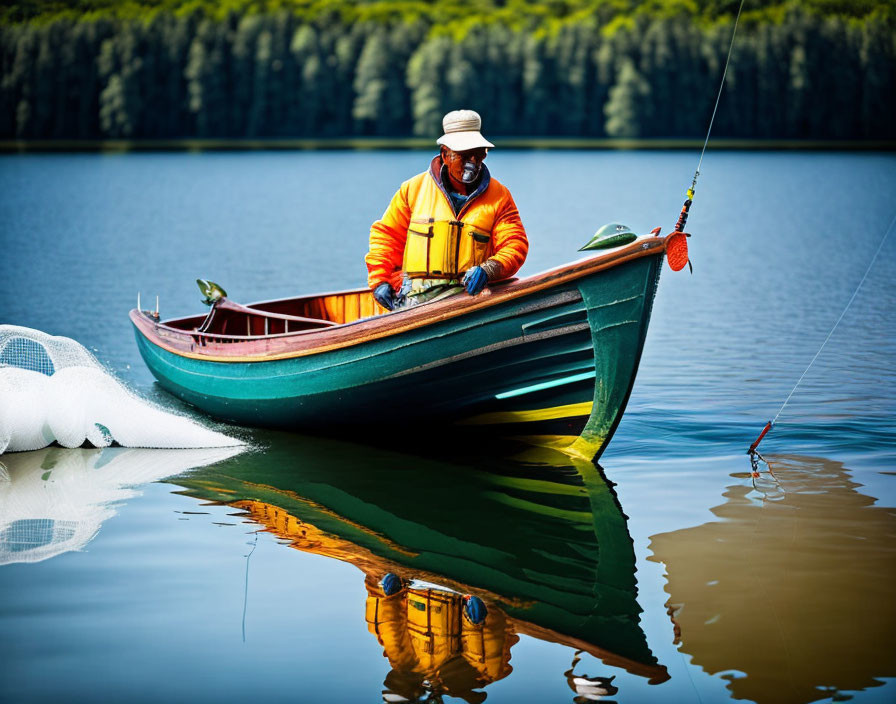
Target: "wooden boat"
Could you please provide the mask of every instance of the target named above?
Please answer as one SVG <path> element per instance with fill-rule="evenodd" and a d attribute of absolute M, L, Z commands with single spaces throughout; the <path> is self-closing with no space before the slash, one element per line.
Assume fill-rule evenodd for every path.
<path fill-rule="evenodd" d="M 659 683 L 669 678 L 665 667 L 657 661 L 642 630 L 634 551 L 626 519 L 611 485 L 594 463 L 545 448 L 531 448 L 509 459 L 504 452 L 460 454 L 450 449 L 435 456 L 423 446 L 421 454 L 300 434 L 262 432 L 257 439 L 266 446 L 264 453 L 245 453 L 169 481 L 190 497 L 239 509 L 289 547 L 351 563 L 375 581 L 388 572 L 474 595 L 508 616 L 513 632 L 587 651 L 604 662 Z M 359 603 L 347 606 L 363 618 Z"/>
<path fill-rule="evenodd" d="M 242 424 L 293 429 L 352 424 L 368 428 L 376 418 L 398 419 L 405 426 L 415 423 L 442 428 L 446 422 L 487 429 L 490 434 L 517 435 L 590 459 L 600 455 L 621 418 L 632 387 L 646 334 L 667 238 L 649 235 L 628 244 L 534 276 L 497 283 L 476 298 L 461 295 L 390 313 L 377 306 L 367 288 L 242 305 L 224 298 L 216 302 L 208 314 L 160 322 L 156 314 L 135 309 L 130 313 L 141 355 L 163 388 L 215 417 Z"/>

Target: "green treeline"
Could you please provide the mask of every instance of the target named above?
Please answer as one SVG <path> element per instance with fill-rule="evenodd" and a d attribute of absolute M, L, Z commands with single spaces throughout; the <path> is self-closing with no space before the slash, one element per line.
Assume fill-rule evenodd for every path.
<path fill-rule="evenodd" d="M 461 1 L 236 0 L 214 3 L 204 0 L 82 0 L 68 3 L 33 0 L 0 9 L 0 138 L 36 139 L 398 136 L 439 134 L 442 114 L 460 106 L 480 111 L 490 135 L 616 137 L 702 137 L 716 96 L 738 0 L 473 0 Z M 731 138 L 896 139 L 896 13 L 893 0 L 807 0 L 799 3 L 747 0 L 713 134 Z"/>

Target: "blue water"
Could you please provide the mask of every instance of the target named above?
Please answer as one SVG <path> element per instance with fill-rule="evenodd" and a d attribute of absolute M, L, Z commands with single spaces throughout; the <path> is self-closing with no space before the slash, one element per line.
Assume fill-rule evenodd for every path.
<path fill-rule="evenodd" d="M 896 155 L 871 153 L 707 153 L 688 229 L 694 274 L 664 270 L 639 374 L 626 414 L 601 464 L 616 491 L 634 547 L 641 624 L 648 646 L 671 677 L 659 685 L 588 655 L 575 672 L 616 678 L 613 702 L 824 701 L 848 695 L 861 702 L 896 701 L 896 611 L 889 591 L 896 573 L 896 282 L 896 233 L 891 233 L 854 300 L 761 447 L 777 475 L 752 479 L 744 450 L 781 406 L 850 300 L 896 212 Z M 40 562 L 0 565 L 0 624 L 6 645 L 0 699 L 9 701 L 200 700 L 266 695 L 338 702 L 379 701 L 390 666 L 364 620 L 364 575 L 349 562 L 290 548 L 231 507 L 208 504 L 173 481 L 145 485 L 136 497 L 102 491 L 87 512 L 104 515 L 98 534 L 80 547 Z M 424 168 L 429 156 L 418 151 L 4 156 L 0 160 L 0 321 L 75 338 L 136 390 L 165 401 L 139 357 L 127 317 L 140 291 L 145 309 L 159 296 L 163 319 L 201 311 L 195 278 L 215 279 L 237 300 L 249 301 L 363 285 L 367 232 L 401 181 Z M 491 173 L 512 189 L 529 233 L 532 248 L 522 276 L 570 261 L 599 225 L 618 220 L 642 231 L 674 224 L 697 155 L 677 152 L 501 152 L 489 155 Z M 572 701 L 566 678 L 575 647 L 525 634 L 511 650 L 512 674 L 483 688 L 490 702 Z M 18 486 L 23 459 L 6 455 L 13 479 L 0 487 L 0 517 L 25 510 Z M 348 445 L 336 466 L 369 467 L 388 482 L 377 451 Z M 285 438 L 254 432 L 260 467 Z M 292 454 L 296 469 L 321 460 L 299 442 Z M 722 541 L 732 546 L 723 560 L 710 547 Z"/>

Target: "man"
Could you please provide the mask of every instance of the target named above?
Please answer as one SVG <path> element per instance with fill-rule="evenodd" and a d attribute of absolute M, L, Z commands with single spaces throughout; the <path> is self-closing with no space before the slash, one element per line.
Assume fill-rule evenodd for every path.
<path fill-rule="evenodd" d="M 428 170 L 403 183 L 381 219 L 371 226 L 369 251 L 365 258 L 368 269 L 368 283 L 378 304 L 390 310 L 444 297 L 466 290 L 468 295 L 478 295 L 487 283 L 513 276 L 524 263 L 528 250 L 528 241 L 516 206 L 508 189 L 491 176 L 483 162 L 492 144 L 481 135 L 481 117 L 472 110 L 456 110 L 443 117 L 444 134 L 438 141 L 441 153 L 433 159 Z"/>

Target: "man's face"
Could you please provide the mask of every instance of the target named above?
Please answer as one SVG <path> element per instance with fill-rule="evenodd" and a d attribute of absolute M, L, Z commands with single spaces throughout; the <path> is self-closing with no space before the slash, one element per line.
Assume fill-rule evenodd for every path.
<path fill-rule="evenodd" d="M 472 183 L 477 179 L 481 171 L 482 164 L 487 155 L 487 148 L 480 148 L 458 152 L 443 147 L 441 154 L 443 162 L 446 166 L 450 177 L 455 181 L 463 183 Z"/>

